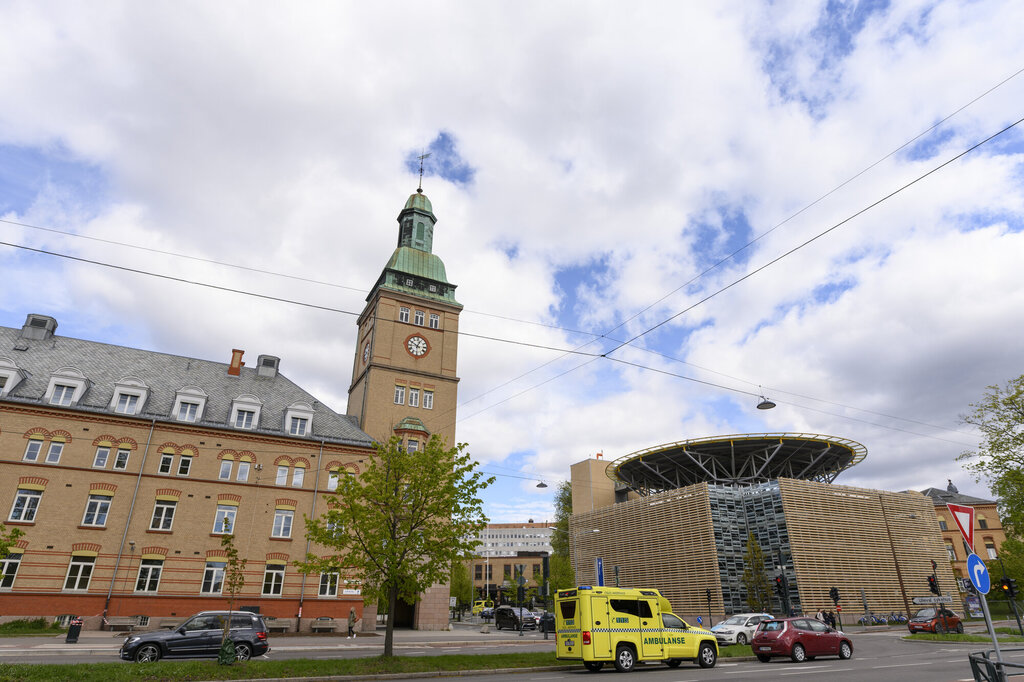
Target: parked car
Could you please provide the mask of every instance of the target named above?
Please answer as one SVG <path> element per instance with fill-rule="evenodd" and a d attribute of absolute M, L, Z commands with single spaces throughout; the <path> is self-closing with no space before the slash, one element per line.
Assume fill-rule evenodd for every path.
<path fill-rule="evenodd" d="M 759 624 L 764 620 L 769 620 L 773 618 L 769 613 L 742 613 L 734 615 L 710 628 L 719 643 L 724 645 L 733 644 L 745 645 L 750 642 Z"/>
<path fill-rule="evenodd" d="M 814 659 L 815 657 L 835 655 L 842 659 L 849 659 L 853 652 L 852 642 L 843 632 L 836 630 L 813 618 L 796 617 L 771 619 L 761 622 L 751 641 L 752 650 L 760 662 L 768 663 L 772 657 L 786 656 L 797 662 Z"/>
<path fill-rule="evenodd" d="M 484 607 L 480 613 L 481 617 L 485 619 L 489 619 L 494 617 L 494 607 Z"/>
<path fill-rule="evenodd" d="M 960 616 L 951 610 L 943 608 L 927 607 L 919 610 L 908 622 L 909 633 L 922 632 L 928 632 L 941 634 L 949 632 L 963 633 L 964 629 Z"/>
<path fill-rule="evenodd" d="M 495 623 L 496 629 L 500 630 L 505 627 L 516 630 L 520 629 L 520 622 L 522 622 L 522 629 L 536 629 L 538 620 L 534 614 L 523 607 L 514 607 L 507 605 L 498 606 L 494 611 Z"/>
<path fill-rule="evenodd" d="M 164 657 L 173 658 L 217 658 L 221 646 L 224 622 L 230 616 L 228 611 L 206 611 L 195 615 L 173 630 L 133 634 L 126 638 L 119 652 L 121 659 L 139 662 L 152 662 Z M 259 614 L 234 611 L 230 613 L 231 625 L 228 637 L 234 642 L 236 658 L 243 661 L 266 653 L 270 650 L 265 622 Z"/>

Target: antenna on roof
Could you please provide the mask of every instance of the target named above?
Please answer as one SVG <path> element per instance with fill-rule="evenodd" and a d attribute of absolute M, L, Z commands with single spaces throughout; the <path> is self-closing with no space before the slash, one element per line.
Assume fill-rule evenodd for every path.
<path fill-rule="evenodd" d="M 424 153 L 418 157 L 420 162 L 419 173 L 419 185 L 417 189 L 417 193 L 422 193 L 422 182 L 424 166 L 424 160 L 432 155 L 430 153 Z"/>

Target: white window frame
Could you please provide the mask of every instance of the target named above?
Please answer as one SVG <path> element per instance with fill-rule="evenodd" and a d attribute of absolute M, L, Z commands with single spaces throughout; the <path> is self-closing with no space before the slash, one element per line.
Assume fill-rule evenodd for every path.
<path fill-rule="evenodd" d="M 234 427 L 241 429 L 251 430 L 255 419 L 256 411 L 249 409 L 238 409 L 235 413 Z"/>
<path fill-rule="evenodd" d="M 100 528 L 105 527 L 112 503 L 113 495 L 104 495 L 90 494 L 87 501 L 87 506 L 83 516 L 81 526 Z M 90 515 L 93 517 L 90 522 Z"/>
<path fill-rule="evenodd" d="M 132 393 L 119 393 L 116 397 L 116 404 L 114 408 L 114 412 L 120 414 L 133 415 L 138 412 L 139 402 L 140 396 Z"/>
<path fill-rule="evenodd" d="M 251 466 L 251 462 L 243 460 L 239 462 L 235 480 L 238 482 L 247 482 Z"/>
<path fill-rule="evenodd" d="M 424 389 L 423 394 L 423 409 L 433 409 L 434 397 L 434 391 Z"/>
<path fill-rule="evenodd" d="M 187 477 L 190 473 L 193 457 L 188 455 L 181 455 L 179 459 L 176 476 L 183 477 Z"/>
<path fill-rule="evenodd" d="M 25 453 L 23 457 L 23 461 L 34 462 L 38 462 L 42 451 L 42 445 L 46 442 L 40 439 L 30 439 L 28 442 Z"/>
<path fill-rule="evenodd" d="M 225 459 L 221 461 L 220 468 L 218 475 L 218 479 L 223 480 L 230 480 L 232 471 L 233 460 Z"/>
<path fill-rule="evenodd" d="M 173 470 L 173 464 L 174 454 L 164 452 L 166 453 L 160 453 L 161 457 L 158 466 L 158 474 L 163 475 L 170 475 Z"/>
<path fill-rule="evenodd" d="M 997 551 L 994 544 L 988 544 L 987 542 L 986 547 L 987 554 L 989 559 L 993 559 L 993 560 L 998 558 Z"/>
<path fill-rule="evenodd" d="M 271 537 L 278 538 L 290 538 L 294 517 L 294 510 L 276 509 L 273 525 Z"/>
<path fill-rule="evenodd" d="M 278 465 L 276 471 L 275 485 L 282 486 L 286 486 L 287 484 L 289 471 L 290 467 L 286 465 Z"/>
<path fill-rule="evenodd" d="M 151 518 L 149 529 L 160 531 L 172 531 L 177 502 L 172 500 L 156 500 Z"/>
<path fill-rule="evenodd" d="M 149 389 L 144 382 L 135 377 L 123 377 L 114 384 L 114 391 L 108 408 L 118 414 L 135 415 L 140 413 L 149 395 Z"/>
<path fill-rule="evenodd" d="M 334 492 L 337 490 L 340 480 L 341 472 L 337 470 L 333 470 L 328 472 L 328 476 L 327 489 L 328 492 Z"/>
<path fill-rule="evenodd" d="M 96 561 L 96 557 L 92 556 L 76 556 L 71 557 L 65 578 L 63 591 L 83 592 L 87 591 L 95 568 Z M 81 583 L 84 574 L 85 583 L 83 587 Z M 74 588 L 68 585 L 74 580 Z"/>
<path fill-rule="evenodd" d="M 145 593 L 154 593 L 158 592 L 164 560 L 156 559 L 142 559 L 140 564 L 136 582 L 135 591 Z M 155 585 L 154 582 L 154 573 L 155 575 Z"/>
<path fill-rule="evenodd" d="M 233 534 L 235 526 L 235 519 L 237 515 L 238 507 L 233 505 L 218 504 L 212 534 L 224 535 Z"/>
<path fill-rule="evenodd" d="M 304 482 L 305 471 L 305 467 L 295 466 L 292 472 L 292 487 L 302 487 Z"/>
<path fill-rule="evenodd" d="M 423 326 L 425 322 L 425 315 L 424 311 L 420 310 L 415 310 L 414 315 L 414 324 L 418 326 Z"/>
<path fill-rule="evenodd" d="M 50 441 L 44 461 L 47 464 L 59 464 L 64 446 L 64 442 L 58 441 Z"/>
<path fill-rule="evenodd" d="M 24 554 L 20 552 L 12 551 L 4 558 L 0 560 L 0 586 L 0 590 L 11 590 Z"/>
<path fill-rule="evenodd" d="M 408 407 L 418 407 L 419 405 L 420 389 L 409 388 L 408 393 Z"/>
<path fill-rule="evenodd" d="M 27 377 L 27 374 L 17 366 L 13 359 L 7 356 L 0 356 L 0 397 L 6 396 L 22 381 Z"/>
<path fill-rule="evenodd" d="M 106 468 L 107 462 L 109 461 L 111 448 L 107 446 L 98 446 L 94 457 L 93 468 Z M 102 463 L 100 460 L 102 453 Z"/>
<path fill-rule="evenodd" d="M 261 593 L 264 596 L 281 596 L 283 593 L 283 585 L 285 573 L 285 565 L 281 564 L 267 564 L 265 570 L 264 578 Z"/>
<path fill-rule="evenodd" d="M 193 423 L 201 420 L 203 415 L 208 396 L 202 389 L 197 386 L 185 386 L 177 391 L 174 405 L 172 411 L 172 415 L 177 421 Z M 188 409 L 189 404 L 197 407 L 194 412 Z M 185 412 L 183 416 L 183 408 Z"/>
<path fill-rule="evenodd" d="M 63 367 L 52 373 L 45 393 L 43 397 L 44 402 L 54 405 L 67 406 L 75 406 L 84 394 L 88 383 L 86 377 L 81 371 L 73 367 Z M 56 393 L 57 386 L 71 388 L 70 394 L 64 389 Z"/>
<path fill-rule="evenodd" d="M 225 574 L 226 562 L 207 561 L 205 566 L 203 580 L 200 587 L 200 594 L 222 594 L 224 578 Z M 205 589 L 208 584 L 210 589 Z"/>
<path fill-rule="evenodd" d="M 399 321 L 405 323 L 409 322 L 410 309 L 402 305 L 399 309 Z"/>
<path fill-rule="evenodd" d="M 309 418 L 294 416 L 290 418 L 289 434 L 295 436 L 306 436 Z"/>
<path fill-rule="evenodd" d="M 232 409 L 230 415 L 230 425 L 236 428 L 244 430 L 254 430 L 259 428 L 260 415 L 262 404 L 256 396 L 251 394 L 242 394 L 232 401 Z M 242 425 L 239 425 L 240 413 L 252 412 L 251 419 L 242 418 Z"/>
<path fill-rule="evenodd" d="M 394 404 L 401 405 L 405 404 L 405 397 L 406 387 L 402 385 L 395 384 Z"/>
<path fill-rule="evenodd" d="M 320 582 L 318 596 L 326 598 L 333 598 L 338 596 L 338 585 L 340 581 L 340 574 L 336 572 L 326 572 L 320 574 Z"/>
<path fill-rule="evenodd" d="M 289 435 L 301 437 L 311 435 L 313 426 L 314 410 L 312 404 L 305 402 L 295 402 L 288 406 L 285 413 L 284 428 Z M 306 420 L 301 431 L 296 431 L 296 419 L 301 420 Z"/>
<path fill-rule="evenodd" d="M 410 453 L 417 452 L 419 449 L 419 441 L 416 439 L 409 439 L 407 442 L 407 452 Z"/>
<path fill-rule="evenodd" d="M 36 518 L 43 491 L 30 489 L 18 488 L 7 520 L 24 523 L 34 523 Z M 19 500 L 23 501 L 22 502 L 19 509 Z M 17 516 L 14 514 L 18 512 Z"/>
<path fill-rule="evenodd" d="M 430 313 L 429 318 L 429 322 L 428 326 L 432 329 L 439 329 L 439 325 L 440 319 L 439 315 L 436 313 Z"/>
<path fill-rule="evenodd" d="M 130 458 L 131 450 L 127 448 L 118 448 L 116 452 L 113 466 L 113 470 L 120 471 L 127 470 L 128 462 Z"/>

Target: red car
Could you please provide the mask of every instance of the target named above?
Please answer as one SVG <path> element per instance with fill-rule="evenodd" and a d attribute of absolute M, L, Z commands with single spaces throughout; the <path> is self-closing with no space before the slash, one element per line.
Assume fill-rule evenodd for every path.
<path fill-rule="evenodd" d="M 836 655 L 841 659 L 850 659 L 853 652 L 852 641 L 842 632 L 834 629 L 812 618 L 801 617 L 766 620 L 760 624 L 751 641 L 752 650 L 760 662 L 768 662 L 772 657 L 787 656 L 796 662 L 811 660 L 818 656 Z"/>
<path fill-rule="evenodd" d="M 954 612 L 944 608 L 925 607 L 919 610 L 908 622 L 909 633 L 926 632 L 941 634 L 949 632 L 963 633 L 964 629 L 960 617 Z"/>

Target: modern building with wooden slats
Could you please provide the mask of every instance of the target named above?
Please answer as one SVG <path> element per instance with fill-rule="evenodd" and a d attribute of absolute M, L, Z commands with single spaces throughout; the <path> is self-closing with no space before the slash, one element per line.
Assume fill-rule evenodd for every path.
<path fill-rule="evenodd" d="M 749 534 L 753 535 L 764 553 L 768 578 L 785 573 L 791 610 L 810 613 L 834 607 L 828 591 L 838 588 L 845 618 L 863 613 L 913 612 L 913 597 L 929 597 L 927 578 L 935 566 L 939 587 L 958 604 L 960 599 L 932 498 L 917 492 L 892 492 L 835 485 L 836 476 L 864 459 L 867 449 L 854 441 L 815 434 L 768 433 L 735 435 L 676 442 L 642 450 L 609 462 L 597 458 L 572 465 L 573 507 L 570 548 L 578 584 L 596 584 L 596 558 L 602 559 L 605 584 L 660 588 L 679 613 L 714 617 L 749 610 L 742 578 Z M 774 594 L 773 612 L 782 613 L 783 604 Z"/>

